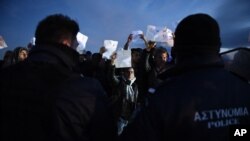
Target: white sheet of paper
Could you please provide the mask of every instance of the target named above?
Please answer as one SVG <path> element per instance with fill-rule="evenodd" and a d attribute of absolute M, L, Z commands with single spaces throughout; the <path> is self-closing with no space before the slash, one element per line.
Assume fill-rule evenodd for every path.
<path fill-rule="evenodd" d="M 112 54 L 113 53 L 116 51 L 118 45 L 118 41 L 110 40 L 104 40 L 104 46 L 107 51 L 103 53 L 103 58 L 111 59 L 110 58 L 110 57 Z"/>
<path fill-rule="evenodd" d="M 131 35 L 132 33 L 132 42 L 138 42 L 136 41 L 140 40 L 140 35 L 143 34 L 143 31 L 139 30 L 135 31 L 132 31 Z"/>
<path fill-rule="evenodd" d="M 130 49 L 128 50 L 118 50 L 117 52 L 116 61 L 115 59 L 115 64 L 116 68 L 123 68 L 130 67 L 132 66 L 131 61 L 131 51 Z"/>
<path fill-rule="evenodd" d="M 0 37 L 0 49 L 2 49 L 8 47 L 5 41 L 1 35 Z"/>
<path fill-rule="evenodd" d="M 148 41 L 150 40 L 151 41 L 155 41 L 154 35 L 155 36 L 156 35 L 158 30 L 157 31 L 156 26 L 152 25 L 148 25 L 147 28 L 146 35 L 145 36 Z"/>
<path fill-rule="evenodd" d="M 130 34 L 137 35 L 143 34 L 143 31 L 142 30 L 138 30 L 136 31 L 132 31 L 132 33 Z"/>
<path fill-rule="evenodd" d="M 76 49 L 78 53 L 82 54 L 84 51 L 86 47 L 86 43 L 88 39 L 88 36 L 85 35 L 79 32 L 77 34 L 77 40 L 79 44 Z"/>
<path fill-rule="evenodd" d="M 157 42 L 168 42 L 168 40 L 171 40 L 173 38 L 172 31 L 169 29 L 165 27 L 161 27 L 152 25 L 148 25 L 147 28 L 146 36 L 147 40 L 149 40 Z"/>

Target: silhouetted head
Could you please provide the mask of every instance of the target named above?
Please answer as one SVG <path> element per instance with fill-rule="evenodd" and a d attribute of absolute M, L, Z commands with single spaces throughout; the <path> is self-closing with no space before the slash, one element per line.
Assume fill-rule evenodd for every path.
<path fill-rule="evenodd" d="M 149 39 L 148 44 L 150 47 L 151 48 L 156 47 L 156 42 L 151 40 L 150 41 Z"/>
<path fill-rule="evenodd" d="M 67 16 L 60 14 L 55 14 L 47 17 L 41 21 L 39 23 L 36 29 L 35 35 L 36 39 L 36 45 L 43 44 L 52 43 L 56 43 L 63 44 L 67 46 L 72 47 L 76 45 L 74 44 L 77 44 L 76 36 L 79 31 L 79 27 L 77 23 L 73 20 L 71 19 Z"/>
<path fill-rule="evenodd" d="M 174 45 L 174 52 L 176 55 L 179 54 L 188 54 L 192 55 L 197 54 L 210 54 L 210 53 L 214 54 L 218 54 L 220 49 L 221 44 L 220 37 L 220 32 L 218 24 L 215 19 L 214 19 L 210 16 L 206 14 L 196 14 L 188 16 L 181 21 L 178 25 L 175 32 Z"/>

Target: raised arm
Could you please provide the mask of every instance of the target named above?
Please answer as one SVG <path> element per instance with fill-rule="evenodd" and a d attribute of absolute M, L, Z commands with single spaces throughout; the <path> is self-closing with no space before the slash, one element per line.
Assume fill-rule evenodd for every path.
<path fill-rule="evenodd" d="M 140 34 L 140 38 L 144 41 L 145 47 L 148 48 L 149 47 L 148 42 L 145 37 L 144 34 Z"/>
<path fill-rule="evenodd" d="M 115 65 L 116 53 L 115 53 L 111 55 L 110 60 L 111 58 L 110 64 L 108 70 L 108 77 L 110 81 L 110 83 L 114 85 L 118 85 L 120 82 L 119 78 L 116 76 L 115 71 Z"/>
<path fill-rule="evenodd" d="M 123 49 L 126 50 L 128 50 L 129 45 L 132 40 L 132 35 L 131 33 L 128 37 L 127 42 L 125 44 Z"/>

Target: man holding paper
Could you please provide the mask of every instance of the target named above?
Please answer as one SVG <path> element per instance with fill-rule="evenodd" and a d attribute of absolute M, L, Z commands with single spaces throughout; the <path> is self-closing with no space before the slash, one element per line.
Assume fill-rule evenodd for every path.
<path fill-rule="evenodd" d="M 115 65 L 116 59 L 118 54 L 114 53 L 111 57 L 111 63 L 109 68 L 108 77 L 110 78 L 113 88 L 111 97 L 113 105 L 114 113 L 116 119 L 118 130 L 118 136 L 122 133 L 124 128 L 133 120 L 139 108 L 138 95 L 139 95 L 138 88 L 138 87 L 136 83 L 136 79 L 133 67 L 127 67 L 125 66 L 121 68 L 119 65 L 119 69 L 121 69 L 121 71 L 120 75 L 116 75 L 116 71 L 117 65 Z"/>

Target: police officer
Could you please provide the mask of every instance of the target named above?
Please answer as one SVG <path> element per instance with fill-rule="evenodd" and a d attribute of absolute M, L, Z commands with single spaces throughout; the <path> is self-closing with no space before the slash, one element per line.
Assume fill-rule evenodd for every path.
<path fill-rule="evenodd" d="M 219 27 L 215 19 L 206 14 L 195 14 L 187 17 L 182 20 L 176 28 L 175 35 L 173 52 L 176 58 L 174 67 L 165 73 L 165 82 L 156 90 L 156 94 L 149 102 L 148 107 L 141 112 L 135 120 L 123 133 L 121 137 L 122 140 L 137 141 L 143 141 L 186 140 L 211 140 L 216 141 L 229 140 L 229 127 L 232 125 L 242 125 L 250 123 L 250 86 L 248 84 L 224 69 L 223 64 L 219 56 L 219 52 L 221 44 Z"/>

